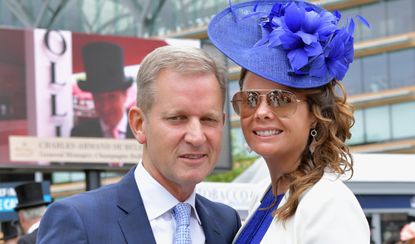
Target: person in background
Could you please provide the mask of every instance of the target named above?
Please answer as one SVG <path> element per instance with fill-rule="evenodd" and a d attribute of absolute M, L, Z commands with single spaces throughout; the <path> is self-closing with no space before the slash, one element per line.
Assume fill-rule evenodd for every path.
<path fill-rule="evenodd" d="M 3 236 L 0 240 L 2 240 L 4 244 L 17 244 L 19 239 L 17 224 L 18 224 L 17 221 L 6 221 L 1 223 L 1 231 L 3 232 Z"/>
<path fill-rule="evenodd" d="M 415 222 L 411 222 L 411 223 L 404 225 L 405 226 L 401 229 L 400 236 L 401 244 L 415 244 Z"/>
<path fill-rule="evenodd" d="M 84 121 L 74 126 L 71 131 L 71 137 L 101 137 L 121 139 L 124 138 L 134 138 L 128 125 L 127 110 L 126 105 L 127 90 L 132 84 L 133 80 L 125 77 L 124 70 L 124 57 L 122 48 L 114 43 L 104 42 L 93 42 L 85 45 L 82 49 L 82 55 L 87 79 L 78 81 L 79 88 L 84 91 L 91 92 L 93 98 L 95 111 L 99 118 Z"/>
<path fill-rule="evenodd" d="M 39 224 L 41 219 L 45 212 L 47 206 L 50 202 L 44 200 L 43 196 L 42 185 L 41 183 L 33 182 L 26 183 L 15 186 L 15 190 L 18 202 L 15 208 L 23 235 L 19 239 L 18 244 L 32 244 L 36 243 L 36 239 L 38 231 Z"/>
<path fill-rule="evenodd" d="M 346 21 L 348 25 L 343 27 L 339 26 L 341 15 L 336 11 L 332 13 L 316 5 L 302 1 L 273 1 L 245 2 L 233 5 L 216 15 L 208 25 L 208 36 L 214 45 L 243 69 L 240 81 L 240 91 L 235 94 L 232 99 L 233 108 L 240 117 L 240 124 L 247 143 L 251 149 L 264 158 L 272 181 L 267 183 L 264 194 L 259 200 L 235 239 L 233 243 L 250 243 L 347 244 L 368 244 L 370 236 L 369 226 L 362 209 L 353 193 L 341 180 L 341 176 L 352 172 L 353 168 L 351 155 L 345 141 L 351 136 L 350 129 L 354 122 L 352 106 L 346 101 L 346 92 L 340 83 L 353 59 L 353 34 L 355 23 L 353 19 Z M 358 17 L 364 24 L 369 25 L 362 17 Z"/>
<path fill-rule="evenodd" d="M 240 227 L 240 218 L 236 211 L 227 205 L 213 202 L 195 193 L 195 186 L 205 178 L 214 168 L 221 148 L 221 136 L 224 124 L 224 114 L 223 110 L 226 92 L 224 67 L 215 61 L 199 48 L 166 46 L 156 49 L 143 59 L 137 77 L 138 92 L 137 97 L 137 106 L 132 107 L 129 112 L 129 123 L 136 140 L 143 145 L 142 159 L 119 183 L 57 201 L 49 207 L 40 225 L 38 240 L 38 244 L 58 243 L 63 244 L 86 243 L 92 244 L 111 243 L 202 243 L 221 244 L 230 243 Z"/>

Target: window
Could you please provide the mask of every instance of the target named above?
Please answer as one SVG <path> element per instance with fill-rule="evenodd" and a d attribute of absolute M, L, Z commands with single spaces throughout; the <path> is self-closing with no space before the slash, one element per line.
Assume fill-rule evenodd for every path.
<path fill-rule="evenodd" d="M 361 28 L 362 36 L 362 40 L 366 40 L 381 37 L 386 35 L 387 34 L 386 30 L 387 28 L 386 19 L 385 12 L 386 14 L 385 6 L 385 2 L 379 2 L 377 3 L 363 6 L 361 9 L 361 15 L 365 17 L 369 22 L 371 25 L 371 29 L 365 28 Z"/>
<path fill-rule="evenodd" d="M 387 16 L 387 22 L 388 34 L 391 35 L 399 34 L 407 32 L 411 32 L 414 28 L 413 15 L 413 0 L 395 0 L 386 2 Z"/>
<path fill-rule="evenodd" d="M 357 110 L 354 112 L 355 122 L 355 123 L 351 129 L 352 136 L 351 137 L 347 142 L 350 146 L 351 145 L 361 144 L 365 142 L 364 119 L 362 110 Z"/>
<path fill-rule="evenodd" d="M 392 88 L 396 88 L 406 86 L 411 86 L 415 85 L 415 49 L 405 49 L 398 51 L 389 53 L 389 64 L 390 80 L 390 84 Z"/>
<path fill-rule="evenodd" d="M 345 87 L 348 94 L 348 95 L 352 95 L 359 94 L 363 92 L 362 73 L 361 63 L 362 63 L 361 59 L 355 59 L 353 63 L 349 65 L 349 69 L 342 83 Z"/>
<path fill-rule="evenodd" d="M 52 180 L 53 184 L 66 183 L 84 181 L 85 179 L 85 173 L 81 172 L 53 172 L 52 175 Z"/>
<path fill-rule="evenodd" d="M 366 57 L 362 59 L 363 64 L 363 68 L 364 80 L 363 78 L 364 86 L 364 92 L 377 92 L 383 90 L 388 89 L 387 60 L 387 54 L 380 54 Z"/>
<path fill-rule="evenodd" d="M 353 18 L 357 16 L 357 15 L 361 15 L 359 10 L 361 10 L 358 8 L 349 8 L 351 9 L 340 10 L 342 17 L 340 21 L 339 26 L 345 26 L 350 18 Z M 362 40 L 361 31 L 362 25 L 358 24 L 355 26 L 354 39 L 355 37 L 355 42 L 360 41 Z M 362 27 L 365 28 L 367 27 Z"/>
<path fill-rule="evenodd" d="M 405 103 L 397 104 L 391 106 L 392 114 L 392 133 L 394 139 L 399 139 L 411 137 L 415 137 L 415 102 L 409 102 Z"/>
<path fill-rule="evenodd" d="M 389 106 L 381 106 L 377 107 L 369 108 L 365 110 L 365 118 L 366 138 L 367 142 L 373 142 L 389 140 L 391 139 L 390 127 L 390 123 Z"/>

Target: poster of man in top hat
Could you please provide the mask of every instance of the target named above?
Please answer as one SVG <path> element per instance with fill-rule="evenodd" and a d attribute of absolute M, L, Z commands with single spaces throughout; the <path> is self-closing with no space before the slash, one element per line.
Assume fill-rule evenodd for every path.
<path fill-rule="evenodd" d="M 71 129 L 71 137 L 103 137 L 120 139 L 125 138 L 134 138 L 127 121 L 127 109 L 125 105 L 127 97 L 127 89 L 132 85 L 133 81 L 131 78 L 126 78 L 124 71 L 124 53 L 122 48 L 114 43 L 100 41 L 86 44 L 82 49 L 82 56 L 87 79 L 78 81 L 78 86 L 82 91 L 91 92 L 94 104 L 95 111 L 98 117 L 81 122 L 77 124 Z"/>

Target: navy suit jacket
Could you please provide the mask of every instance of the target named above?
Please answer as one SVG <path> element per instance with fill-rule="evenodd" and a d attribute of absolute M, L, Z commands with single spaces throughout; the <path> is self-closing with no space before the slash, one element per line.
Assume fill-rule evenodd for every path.
<path fill-rule="evenodd" d="M 18 243 L 19 244 L 35 244 L 36 242 L 36 238 L 38 230 L 39 229 L 37 229 L 32 232 L 33 233 L 23 235 L 19 238 Z"/>
<path fill-rule="evenodd" d="M 136 243 L 151 244 L 156 242 L 138 189 L 134 177 L 134 166 L 119 183 L 113 184 L 88 192 L 83 193 L 57 201 L 50 205 L 41 221 L 37 239 L 37 244 L 73 244 L 82 243 L 97 244 L 112 243 L 116 244 L 129 243 Z M 236 211 L 227 205 L 213 202 L 197 194 L 196 199 L 196 209 L 201 220 L 207 243 L 212 244 L 231 243 L 240 226 L 240 218 Z"/>

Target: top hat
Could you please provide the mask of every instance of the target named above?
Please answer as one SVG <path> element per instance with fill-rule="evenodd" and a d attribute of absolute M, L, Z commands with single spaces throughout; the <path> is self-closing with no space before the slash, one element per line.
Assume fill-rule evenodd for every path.
<path fill-rule="evenodd" d="M 1 240 L 2 240 L 6 241 L 14 238 L 18 236 L 17 223 L 16 221 L 7 221 L 1 223 L 1 231 L 3 232 L 3 236 Z"/>
<path fill-rule="evenodd" d="M 82 54 L 86 75 L 86 80 L 82 80 L 78 81 L 78 85 L 81 90 L 92 92 L 92 93 L 107 92 L 118 90 L 124 90 L 130 87 L 133 81 L 132 79 L 126 79 L 124 72 L 124 60 L 123 51 L 121 47 L 115 44 L 106 42 L 94 42 L 85 45 L 82 49 Z"/>
<path fill-rule="evenodd" d="M 318 6 L 303 1 L 266 0 L 262 1 L 246 2 L 232 5 L 215 16 L 208 25 L 208 35 L 213 44 L 228 57 L 236 63 L 251 72 L 264 78 L 280 84 L 295 88 L 310 88 L 322 86 L 333 79 L 342 80 L 350 64 L 353 60 L 353 34 L 355 25 L 353 19 L 349 20 L 347 25 L 343 27 L 338 27 L 341 16 L 339 12 L 332 13 Z M 368 26 L 368 22 L 358 15 L 359 20 Z"/>
<path fill-rule="evenodd" d="M 16 192 L 18 202 L 15 208 L 14 207 L 15 211 L 17 211 L 23 209 L 31 208 L 49 204 L 51 202 L 44 201 L 43 196 L 42 185 L 43 184 L 34 182 L 29 182 L 31 183 L 26 183 L 19 185 L 14 188 Z"/>

